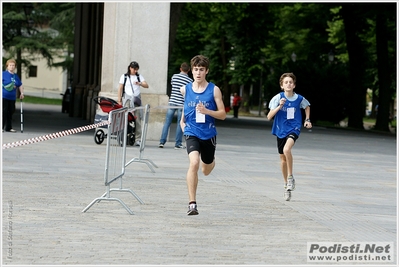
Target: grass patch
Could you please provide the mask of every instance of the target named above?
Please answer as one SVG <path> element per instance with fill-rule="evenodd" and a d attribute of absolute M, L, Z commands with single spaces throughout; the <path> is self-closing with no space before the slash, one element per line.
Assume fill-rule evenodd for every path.
<path fill-rule="evenodd" d="M 56 105 L 62 105 L 62 99 L 58 99 L 46 98 L 31 96 L 25 96 L 23 100 L 23 102 L 27 103 L 38 104 Z M 19 102 L 18 98 L 17 101 L 18 102 Z"/>
<path fill-rule="evenodd" d="M 397 121 L 395 118 L 393 121 L 392 119 L 391 126 L 394 128 L 398 127 L 397 126 Z"/>
<path fill-rule="evenodd" d="M 363 122 L 366 122 L 375 124 L 376 120 L 375 118 L 371 118 L 366 116 L 366 117 L 363 118 Z"/>
<path fill-rule="evenodd" d="M 323 121 L 319 120 L 314 124 L 318 126 L 329 127 L 342 127 L 338 125 L 333 123 L 334 122 L 327 121 Z M 363 123 L 374 124 L 375 124 L 376 120 L 375 118 L 365 117 L 363 119 Z M 348 120 L 348 118 L 344 118 L 346 119 L 342 120 L 346 123 Z"/>

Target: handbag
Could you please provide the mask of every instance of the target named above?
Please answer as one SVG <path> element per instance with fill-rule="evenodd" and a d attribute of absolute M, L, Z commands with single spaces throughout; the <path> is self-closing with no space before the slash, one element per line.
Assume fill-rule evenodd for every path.
<path fill-rule="evenodd" d="M 3 84 L 3 86 L 6 90 L 11 92 L 14 88 L 15 84 L 15 83 L 13 80 L 12 82 L 6 85 Z"/>
<path fill-rule="evenodd" d="M 142 105 L 141 98 L 140 97 L 136 97 L 135 95 L 134 100 L 134 106 L 141 106 Z"/>

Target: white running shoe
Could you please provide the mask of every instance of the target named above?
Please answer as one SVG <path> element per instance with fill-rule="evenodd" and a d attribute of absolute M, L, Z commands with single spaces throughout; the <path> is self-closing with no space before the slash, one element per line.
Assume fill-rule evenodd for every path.
<path fill-rule="evenodd" d="M 291 197 L 291 191 L 285 190 L 284 194 L 284 198 L 286 201 L 290 201 Z"/>
<path fill-rule="evenodd" d="M 290 201 L 291 197 L 291 191 L 287 189 L 287 184 L 284 184 L 284 198 L 286 201 Z"/>
<path fill-rule="evenodd" d="M 287 179 L 287 191 L 291 191 L 295 190 L 295 180 L 291 174 Z"/>

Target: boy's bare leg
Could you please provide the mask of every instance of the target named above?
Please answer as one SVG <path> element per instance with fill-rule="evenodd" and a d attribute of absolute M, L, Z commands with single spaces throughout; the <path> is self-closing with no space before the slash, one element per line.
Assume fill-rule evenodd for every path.
<path fill-rule="evenodd" d="M 187 176 L 186 178 L 188 190 L 189 197 L 189 201 L 196 201 L 196 194 L 198 182 L 198 173 L 200 161 L 199 156 L 199 152 L 197 151 L 192 151 L 189 155 L 189 162 L 190 160 L 189 168 L 187 172 Z"/>
<path fill-rule="evenodd" d="M 288 138 L 286 144 L 285 144 L 283 152 L 286 159 L 286 163 L 287 169 L 286 177 L 293 174 L 293 163 L 292 148 L 293 147 L 295 143 L 293 139 L 292 138 Z"/>
<path fill-rule="evenodd" d="M 205 176 L 209 175 L 211 173 L 215 166 L 215 158 L 211 164 L 206 164 L 202 162 L 202 171 Z"/>
<path fill-rule="evenodd" d="M 283 177 L 285 184 L 287 183 L 287 163 L 286 156 L 284 154 L 280 154 L 280 159 L 281 169 Z"/>

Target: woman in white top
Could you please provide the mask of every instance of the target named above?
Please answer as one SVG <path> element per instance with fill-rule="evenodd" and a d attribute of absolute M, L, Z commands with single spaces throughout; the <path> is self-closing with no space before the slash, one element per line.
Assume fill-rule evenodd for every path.
<path fill-rule="evenodd" d="M 141 96 L 140 87 L 149 88 L 149 86 L 142 75 L 138 73 L 139 68 L 139 64 L 133 60 L 129 65 L 126 73 L 121 75 L 119 82 L 118 95 L 118 103 L 124 106 L 129 108 L 141 106 Z M 135 136 L 137 141 L 135 143 L 136 146 L 140 146 L 140 142 L 142 129 L 141 125 L 142 115 L 142 110 L 134 111 L 134 115 L 137 117 L 136 124 L 136 132 Z"/>

